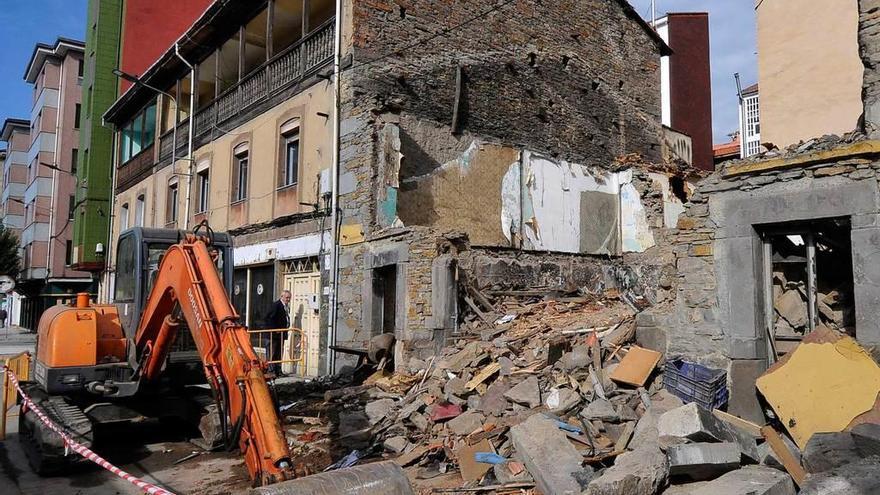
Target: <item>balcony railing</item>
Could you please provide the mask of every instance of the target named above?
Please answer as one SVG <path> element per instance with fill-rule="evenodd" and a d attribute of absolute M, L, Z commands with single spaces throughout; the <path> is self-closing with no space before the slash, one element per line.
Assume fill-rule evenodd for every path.
<path fill-rule="evenodd" d="M 225 124 L 255 105 L 277 95 L 287 88 L 313 74 L 318 69 L 332 60 L 334 47 L 335 20 L 331 18 L 312 32 L 265 63 L 232 87 L 222 93 L 211 103 L 195 113 L 193 135 L 194 147 L 204 144 L 211 130 Z M 159 162 L 171 158 L 172 150 L 173 131 L 168 131 L 159 138 Z M 178 124 L 177 137 L 177 157 L 185 156 L 188 139 L 188 120 Z"/>
<path fill-rule="evenodd" d="M 123 190 L 151 174 L 154 161 L 154 147 L 151 145 L 142 150 L 131 159 L 119 167 L 117 171 L 116 188 Z"/>

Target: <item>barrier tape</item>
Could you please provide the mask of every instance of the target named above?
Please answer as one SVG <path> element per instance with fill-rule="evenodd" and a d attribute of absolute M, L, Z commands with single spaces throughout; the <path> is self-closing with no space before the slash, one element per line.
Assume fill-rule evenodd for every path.
<path fill-rule="evenodd" d="M 65 450 L 70 449 L 89 460 L 139 488 L 145 493 L 151 495 L 175 495 L 174 493 L 136 477 L 113 465 L 97 454 L 83 445 L 77 442 L 68 435 L 43 412 L 23 391 L 19 385 L 18 379 L 12 371 L 4 365 L 3 370 L 9 377 L 22 399 L 23 404 L 37 415 L 42 422 L 61 437 L 65 444 Z"/>

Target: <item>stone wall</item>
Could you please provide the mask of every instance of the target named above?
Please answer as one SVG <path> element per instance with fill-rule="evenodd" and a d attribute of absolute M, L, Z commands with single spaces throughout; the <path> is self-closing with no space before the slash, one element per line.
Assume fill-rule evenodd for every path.
<path fill-rule="evenodd" d="M 726 367 L 732 360 L 765 360 L 767 355 L 764 330 L 763 246 L 760 233 L 770 227 L 818 219 L 845 218 L 850 220 L 855 290 L 856 338 L 867 346 L 880 344 L 880 292 L 876 289 L 880 274 L 876 245 L 880 235 L 880 191 L 878 187 L 880 144 L 874 141 L 848 141 L 834 138 L 806 142 L 780 156 L 731 163 L 700 183 L 678 225 L 673 244 L 678 275 L 674 305 L 639 316 L 639 326 L 664 334 L 668 354 Z"/>

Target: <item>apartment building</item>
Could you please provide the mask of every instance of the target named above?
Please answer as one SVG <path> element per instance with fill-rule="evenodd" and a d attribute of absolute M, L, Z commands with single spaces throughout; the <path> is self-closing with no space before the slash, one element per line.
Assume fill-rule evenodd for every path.
<path fill-rule="evenodd" d="M 103 124 L 102 115 L 117 98 L 120 89 L 125 90 L 131 83 L 113 76 L 113 70 L 119 68 L 129 74 L 142 74 L 206 8 L 211 0 L 89 0 L 86 29 L 85 64 L 82 88 L 83 107 L 79 150 L 78 181 L 89 186 L 78 190 L 77 202 L 79 206 L 73 225 L 73 268 L 88 271 L 100 277 L 106 266 L 106 253 L 108 249 L 112 198 L 113 136 L 111 129 Z M 106 283 L 101 285 L 101 300 L 109 300 Z"/>
<path fill-rule="evenodd" d="M 0 190 L 0 217 L 4 226 L 19 237 L 24 227 L 24 200 L 25 192 L 28 182 L 28 162 L 27 157 L 30 146 L 30 124 L 28 120 L 11 118 L 5 120 L 0 131 L 0 140 L 7 144 L 3 161 L 2 176 L 2 190 Z"/>
<path fill-rule="evenodd" d="M 26 174 L 23 198 L 24 207 L 20 238 L 23 250 L 23 269 L 16 289 L 27 298 L 22 304 L 21 325 L 32 329 L 45 308 L 82 291 L 94 293 L 96 287 L 89 275 L 72 269 L 72 222 L 76 207 L 76 165 L 78 161 L 79 129 L 81 122 L 81 91 L 84 45 L 79 41 L 59 37 L 54 44 L 37 44 L 25 70 L 24 79 L 33 86 L 33 103 L 29 123 L 29 143 L 25 154 Z"/>
<path fill-rule="evenodd" d="M 672 52 L 654 30 L 623 0 L 580 0 L 551 5 L 525 2 L 506 8 L 488 0 L 415 7 L 398 2 L 350 2 L 338 20 L 331 0 L 273 0 L 253 2 L 217 1 L 127 91 L 103 115 L 115 128 L 116 155 L 112 237 L 134 225 L 189 229 L 203 221 L 234 236 L 234 303 L 247 326 L 258 327 L 282 289 L 292 290 L 292 323 L 307 335 L 307 374 L 328 373 L 354 361 L 352 355 L 378 333 L 394 333 L 398 365 L 431 355 L 456 326 L 457 273 L 481 272 L 500 284 L 581 283 L 616 288 L 644 278 L 645 296 L 656 300 L 662 259 L 647 254 L 665 247 L 663 229 L 674 227 L 689 186 L 663 162 L 659 59 Z M 113 244 L 107 261 L 119 265 L 126 252 Z M 334 48 L 338 42 L 341 77 L 334 77 Z M 630 257 L 638 259 L 638 269 L 621 267 Z M 601 36 L 584 36 L 600 25 Z"/>
<path fill-rule="evenodd" d="M 146 83 L 164 91 L 160 95 L 145 86 L 135 86 L 124 93 L 104 116 L 118 128 L 113 238 L 132 225 L 189 229 L 206 220 L 214 230 L 231 232 L 235 239 L 234 303 L 245 323 L 258 329 L 280 289 L 294 291 L 292 322 L 306 331 L 310 347 L 309 374 L 318 374 L 319 297 L 321 284 L 318 256 L 329 249 L 327 201 L 334 115 L 332 86 L 325 75 L 332 59 L 334 42 L 334 3 L 330 1 L 275 0 L 270 2 L 215 2 L 180 39 L 176 47 L 168 48 L 141 77 Z M 191 153 L 189 146 L 190 119 L 193 123 Z"/>
<path fill-rule="evenodd" d="M 858 2 L 854 0 L 835 0 L 819 2 L 806 2 L 795 0 L 756 0 L 755 7 L 757 23 L 758 67 L 759 71 L 761 140 L 781 148 L 816 137 L 831 134 L 843 134 L 856 129 L 862 112 L 861 96 L 863 73 L 863 66 L 859 57 L 858 33 Z"/>

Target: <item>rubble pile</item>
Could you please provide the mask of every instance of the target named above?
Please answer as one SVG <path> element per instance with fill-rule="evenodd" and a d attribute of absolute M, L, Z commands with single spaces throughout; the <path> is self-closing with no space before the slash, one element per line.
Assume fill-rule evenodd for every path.
<path fill-rule="evenodd" d="M 801 493 L 874 493 L 831 490 L 845 479 L 859 487 L 877 484 L 871 476 L 880 461 L 880 427 L 867 421 L 857 428 L 813 435 L 808 445 L 799 445 L 800 437 L 779 424 L 790 419 L 786 403 L 769 400 L 779 421 L 760 426 L 718 410 L 708 410 L 694 402 L 686 403 L 663 388 L 663 355 L 633 344 L 634 320 L 640 302 L 611 290 L 599 296 L 548 294 L 538 291 L 468 293 L 466 300 L 472 311 L 444 349 L 432 360 L 398 364 L 396 372 L 367 366 L 367 379 L 311 384 L 287 410 L 285 418 L 298 472 L 304 474 L 390 459 L 402 466 L 417 493 L 523 493 L 613 495 L 685 494 L 782 495 Z M 880 368 L 871 360 L 877 371 L 877 387 L 880 391 Z"/>

